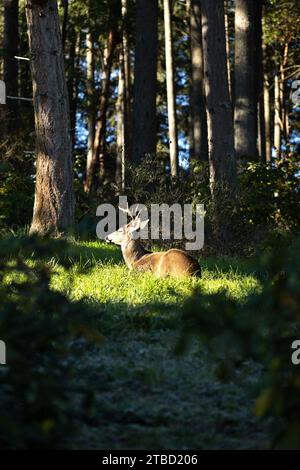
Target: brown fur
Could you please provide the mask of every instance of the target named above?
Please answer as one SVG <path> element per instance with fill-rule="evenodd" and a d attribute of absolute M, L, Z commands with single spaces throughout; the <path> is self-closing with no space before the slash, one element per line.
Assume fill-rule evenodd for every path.
<path fill-rule="evenodd" d="M 149 270 L 159 277 L 176 276 L 176 277 L 197 276 L 201 276 L 201 269 L 197 261 L 185 252 L 178 249 L 171 249 L 165 252 L 152 253 L 144 255 L 138 260 L 133 263 L 133 268 L 139 270 Z"/>
<path fill-rule="evenodd" d="M 125 262 L 129 269 L 146 270 L 150 271 L 159 277 L 176 276 L 178 277 L 195 276 L 201 277 L 201 269 L 197 261 L 186 252 L 178 249 L 171 249 L 165 252 L 158 252 L 152 253 L 144 249 L 139 239 L 135 239 L 132 235 L 133 230 L 138 230 L 141 226 L 141 221 L 136 217 L 132 222 L 109 235 L 106 240 L 121 246 L 123 256 Z"/>

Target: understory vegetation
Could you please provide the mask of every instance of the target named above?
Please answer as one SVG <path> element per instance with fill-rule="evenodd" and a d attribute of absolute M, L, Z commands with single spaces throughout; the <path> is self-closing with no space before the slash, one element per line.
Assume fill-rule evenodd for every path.
<path fill-rule="evenodd" d="M 270 448 L 287 428 L 290 432 L 288 404 L 292 397 L 294 418 L 299 421 L 297 411 L 299 379 L 294 368 L 292 382 L 289 373 L 289 348 L 277 350 L 277 369 L 273 370 L 273 379 L 266 399 L 266 359 L 275 352 L 274 347 L 265 355 L 268 342 L 267 287 L 276 283 L 278 269 L 289 281 L 281 289 L 282 302 L 289 302 L 290 318 L 296 323 L 298 312 L 297 299 L 291 295 L 299 285 L 299 272 L 296 264 L 282 264 L 279 256 L 277 266 L 265 258 L 262 264 L 231 257 L 199 259 L 204 270 L 202 279 L 158 279 L 151 274 L 129 272 L 122 261 L 120 249 L 100 242 L 56 241 L 25 237 L 12 237 L 1 240 L 1 304 L 0 319 L 1 333 L 8 343 L 8 368 L 0 368 L 2 414 L 0 421 L 1 447 L 36 447 L 117 449 Z M 282 367 L 285 371 L 286 395 L 276 386 Z M 261 325 L 255 332 L 258 337 L 252 350 L 248 348 L 253 325 Z M 281 408 L 271 406 L 272 394 L 281 402 Z M 281 325 L 279 318 L 272 318 L 273 325 Z M 247 305 L 255 299 L 258 308 Z M 281 333 L 289 338 L 286 327 Z"/>

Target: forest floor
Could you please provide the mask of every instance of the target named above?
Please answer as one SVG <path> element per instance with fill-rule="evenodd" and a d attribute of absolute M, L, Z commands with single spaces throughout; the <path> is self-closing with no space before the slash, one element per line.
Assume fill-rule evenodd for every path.
<path fill-rule="evenodd" d="M 52 279 L 53 288 L 65 293 L 72 301 L 81 299 L 99 312 L 99 331 L 103 336 L 103 342 L 83 350 L 78 368 L 82 373 L 82 388 L 90 388 L 94 393 L 94 405 L 88 417 L 78 416 L 78 438 L 67 444 L 73 448 L 102 449 L 243 449 L 266 448 L 271 444 L 271 420 L 259 420 L 252 414 L 260 368 L 254 364 L 246 364 L 229 383 L 218 382 L 214 374 L 214 361 L 206 349 L 196 339 L 192 341 L 187 352 L 179 356 L 175 354 L 176 345 L 182 333 L 182 304 L 198 284 L 205 293 L 213 293 L 225 288 L 229 298 L 233 298 L 242 303 L 248 295 L 260 289 L 259 280 L 246 262 L 231 258 L 212 258 L 200 260 L 203 271 L 202 279 L 158 279 L 150 273 L 130 273 L 124 264 L 119 247 L 95 242 L 74 242 L 68 256 L 72 269 L 65 270 L 56 258 L 51 260 L 55 273 Z"/>

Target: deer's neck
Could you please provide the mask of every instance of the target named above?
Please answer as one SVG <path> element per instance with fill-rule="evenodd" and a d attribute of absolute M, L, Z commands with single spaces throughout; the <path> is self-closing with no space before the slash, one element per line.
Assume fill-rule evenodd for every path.
<path fill-rule="evenodd" d="M 139 240 L 130 240 L 123 245 L 122 243 L 121 247 L 123 256 L 126 264 L 130 269 L 132 268 L 134 263 L 141 258 L 146 254 L 150 252 L 144 249 Z"/>

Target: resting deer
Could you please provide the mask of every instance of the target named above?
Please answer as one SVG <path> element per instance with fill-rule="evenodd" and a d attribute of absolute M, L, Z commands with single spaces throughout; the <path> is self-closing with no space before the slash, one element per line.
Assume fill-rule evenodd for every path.
<path fill-rule="evenodd" d="M 134 237 L 134 233 L 145 228 L 150 220 L 141 221 L 139 214 L 135 216 L 127 208 L 127 212 L 132 219 L 128 224 L 120 228 L 106 237 L 106 241 L 121 246 L 121 248 L 124 260 L 129 269 L 144 270 L 149 270 L 159 277 L 174 276 L 196 276 L 201 277 L 201 268 L 196 260 L 183 250 L 173 249 L 163 252 L 157 252 L 153 253 L 144 249 L 139 239 Z"/>

